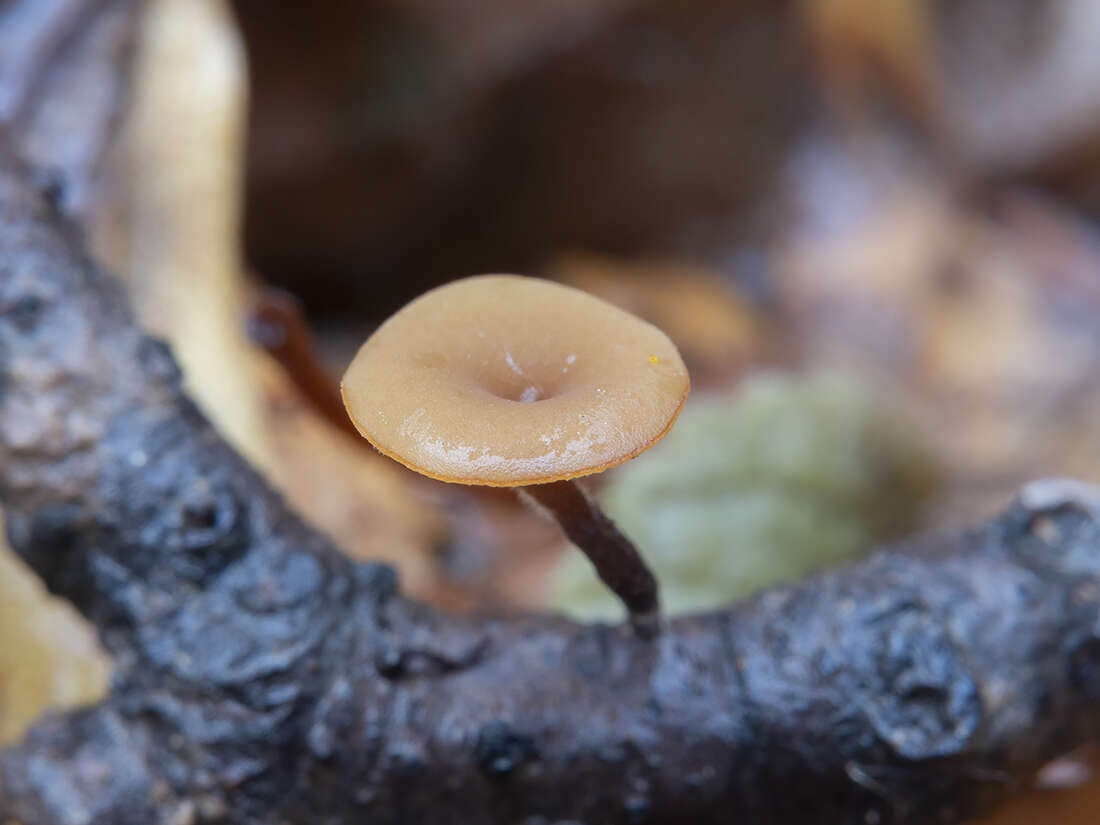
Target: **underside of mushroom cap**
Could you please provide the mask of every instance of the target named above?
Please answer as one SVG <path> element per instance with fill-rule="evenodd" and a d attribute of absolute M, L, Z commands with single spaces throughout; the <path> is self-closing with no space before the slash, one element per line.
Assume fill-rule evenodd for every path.
<path fill-rule="evenodd" d="M 424 475 L 450 482 L 494 486 L 519 486 L 544 483 L 596 473 L 629 459 L 653 445 L 670 429 L 689 391 L 689 375 L 674 344 L 658 328 L 584 292 L 545 280 L 509 275 L 486 275 L 456 281 L 422 295 L 389 319 L 364 343 L 341 382 L 344 402 L 359 432 L 383 453 Z"/>

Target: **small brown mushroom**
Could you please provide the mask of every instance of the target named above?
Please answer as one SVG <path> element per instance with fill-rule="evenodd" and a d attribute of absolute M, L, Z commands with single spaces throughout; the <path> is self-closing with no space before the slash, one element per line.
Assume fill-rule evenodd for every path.
<path fill-rule="evenodd" d="M 566 535 L 589 557 L 601 579 L 623 600 L 637 629 L 652 634 L 658 622 L 657 581 L 630 542 L 572 480 L 623 463 L 658 442 L 672 426 L 689 392 L 690 378 L 675 346 L 661 330 L 584 292 L 545 280 L 507 275 L 487 275 L 455 281 L 419 297 L 385 322 L 364 344 L 346 372 L 341 387 L 345 405 L 358 431 L 384 454 L 418 472 L 446 482 L 518 488 L 556 517 Z"/>

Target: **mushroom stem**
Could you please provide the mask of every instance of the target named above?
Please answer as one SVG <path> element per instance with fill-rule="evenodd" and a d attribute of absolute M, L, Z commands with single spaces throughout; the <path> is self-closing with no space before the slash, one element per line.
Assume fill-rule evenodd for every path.
<path fill-rule="evenodd" d="M 527 496 L 554 516 L 565 534 L 591 561 L 599 577 L 620 599 L 627 609 L 632 624 L 639 635 L 650 638 L 656 635 L 659 629 L 658 584 L 653 574 L 633 544 L 599 508 L 580 486 L 571 480 L 515 488 L 523 496 Z"/>

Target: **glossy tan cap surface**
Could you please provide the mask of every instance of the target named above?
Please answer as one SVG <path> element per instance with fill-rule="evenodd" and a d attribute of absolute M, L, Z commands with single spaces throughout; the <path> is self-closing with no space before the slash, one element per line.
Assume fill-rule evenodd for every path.
<path fill-rule="evenodd" d="M 656 443 L 672 425 L 689 392 L 689 376 L 675 346 L 661 330 L 589 294 L 544 280 L 508 275 L 487 275 L 456 281 L 422 295 L 390 318 L 364 343 L 341 382 L 344 402 L 356 427 L 378 450 L 422 474 L 450 482 L 496 486 L 524 486 L 596 473 L 629 459 Z"/>

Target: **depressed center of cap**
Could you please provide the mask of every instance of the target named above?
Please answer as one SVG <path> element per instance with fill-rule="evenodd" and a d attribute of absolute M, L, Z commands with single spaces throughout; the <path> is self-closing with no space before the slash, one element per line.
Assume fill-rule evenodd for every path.
<path fill-rule="evenodd" d="M 362 346 L 342 380 L 344 403 L 358 431 L 383 453 L 425 475 L 449 482 L 494 486 L 525 486 L 597 473 L 629 459 L 653 445 L 670 429 L 691 387 L 688 374 L 674 343 L 656 327 L 585 292 L 544 280 L 510 275 L 486 275 L 455 281 L 422 295 L 386 321 Z"/>

